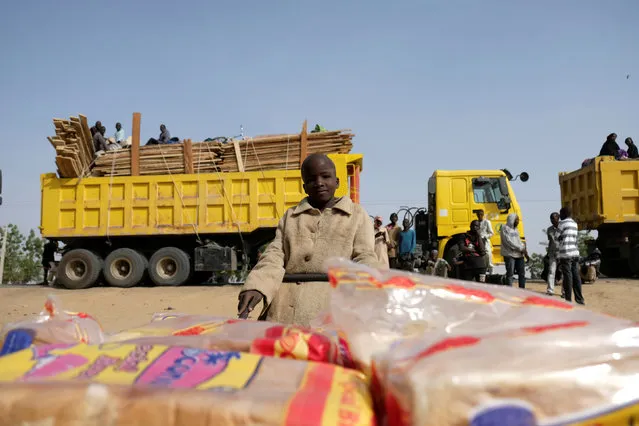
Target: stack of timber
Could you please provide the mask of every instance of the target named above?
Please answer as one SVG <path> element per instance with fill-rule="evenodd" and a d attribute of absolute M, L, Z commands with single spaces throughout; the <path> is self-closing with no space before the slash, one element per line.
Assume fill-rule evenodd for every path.
<path fill-rule="evenodd" d="M 86 116 L 80 115 L 77 117 L 72 117 L 68 120 L 53 118 L 56 135 L 47 138 L 56 150 L 56 162 L 59 177 L 66 178 L 76 178 L 88 174 L 94 159 L 95 153 L 90 130 Z"/>
<path fill-rule="evenodd" d="M 193 173 L 210 173 L 219 171 L 220 155 L 220 144 L 216 142 L 191 143 L 191 140 L 176 144 L 143 146 L 139 150 L 139 167 L 140 175 L 174 174 Z M 91 175 L 95 176 L 131 176 L 131 149 L 124 149 L 116 151 L 108 151 L 97 159 Z M 189 154 L 189 146 L 191 151 Z"/>
<path fill-rule="evenodd" d="M 140 175 L 258 171 L 279 169 L 290 170 L 299 170 L 302 160 L 308 155 L 316 153 L 328 154 L 347 153 L 351 151 L 353 134 L 348 130 L 327 131 L 315 133 L 307 133 L 307 122 L 303 123 L 302 133 L 259 136 L 237 140 L 232 140 L 226 143 L 212 142 L 193 143 L 188 139 L 178 144 L 143 146 L 139 147 L 138 169 Z M 132 148 L 115 151 L 109 151 L 95 160 L 95 165 L 92 171 L 92 176 L 128 176 L 132 174 L 132 159 L 136 154 Z"/>
<path fill-rule="evenodd" d="M 219 169 L 224 172 L 255 171 L 275 169 L 294 170 L 300 168 L 301 158 L 313 153 L 334 154 L 345 154 L 351 152 L 353 134 L 346 130 L 329 131 L 306 134 L 304 129 L 301 134 L 288 134 L 259 136 L 224 144 L 222 148 L 222 162 Z M 242 158 L 238 165 L 238 157 Z"/>

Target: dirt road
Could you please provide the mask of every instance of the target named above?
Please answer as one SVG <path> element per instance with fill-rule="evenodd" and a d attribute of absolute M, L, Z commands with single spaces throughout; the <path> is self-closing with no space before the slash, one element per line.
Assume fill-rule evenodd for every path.
<path fill-rule="evenodd" d="M 28 319 L 35 316 L 39 313 L 48 294 L 53 293 L 58 297 L 65 309 L 86 312 L 98 319 L 106 331 L 114 332 L 149 322 L 153 313 L 166 311 L 225 316 L 235 316 L 237 306 L 237 296 L 241 287 L 235 286 L 209 287 L 200 286 L 172 288 L 145 288 L 117 289 L 104 287 L 73 291 L 31 286 L 8 286 L 0 288 L 0 324 Z M 601 279 L 592 285 L 584 285 L 584 295 L 589 309 L 639 321 L 639 280 L 613 280 Z M 545 291 L 545 284 L 532 282 L 527 285 L 531 291 L 541 292 Z"/>

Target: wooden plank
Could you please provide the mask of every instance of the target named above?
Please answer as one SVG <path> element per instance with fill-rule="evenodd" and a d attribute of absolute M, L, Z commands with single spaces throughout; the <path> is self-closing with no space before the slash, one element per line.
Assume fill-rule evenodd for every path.
<path fill-rule="evenodd" d="M 242 159 L 240 148 L 239 144 L 237 140 L 233 140 L 233 145 L 235 153 L 237 163 L 237 167 L 238 171 L 243 172 L 245 171 L 244 165 Z"/>
<path fill-rule="evenodd" d="M 131 158 L 131 176 L 138 176 L 140 173 L 139 161 L 140 153 L 140 134 L 141 116 L 140 112 L 133 113 L 132 135 Z"/>
<path fill-rule="evenodd" d="M 95 148 L 93 142 L 92 136 L 90 130 L 90 126 L 89 126 L 87 117 L 79 113 L 79 119 L 80 119 L 83 137 L 85 140 L 86 145 L 87 143 L 88 152 L 91 154 L 92 160 L 95 158 Z"/>
<path fill-rule="evenodd" d="M 186 174 L 190 174 L 194 173 L 193 164 L 192 142 L 189 138 L 183 141 L 183 151 L 184 171 Z"/>

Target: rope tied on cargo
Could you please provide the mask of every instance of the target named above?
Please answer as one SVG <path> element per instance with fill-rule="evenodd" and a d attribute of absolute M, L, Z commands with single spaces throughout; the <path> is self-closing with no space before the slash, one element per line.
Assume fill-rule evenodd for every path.
<path fill-rule="evenodd" d="M 109 233 L 110 219 L 110 209 L 112 197 L 112 191 L 116 159 L 116 155 L 112 155 L 113 159 L 112 158 L 112 163 L 110 176 L 109 183 L 109 194 L 107 206 L 107 213 L 106 230 L 105 234 L 107 241 L 107 245 L 111 245 Z"/>
<path fill-rule="evenodd" d="M 183 213 L 186 206 L 184 202 L 183 195 L 172 173 L 165 156 L 162 148 L 160 145 L 160 152 L 168 174 L 170 176 L 175 189 L 178 194 L 183 209 Z M 196 236 L 196 239 L 199 244 L 204 244 L 200 237 L 197 227 L 197 221 L 192 219 L 187 211 L 188 217 L 192 227 Z M 197 216 L 197 209 L 196 214 Z"/>

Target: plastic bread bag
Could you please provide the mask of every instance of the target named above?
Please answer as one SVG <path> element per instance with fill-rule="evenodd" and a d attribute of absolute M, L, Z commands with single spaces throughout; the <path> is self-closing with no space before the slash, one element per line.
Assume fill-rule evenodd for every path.
<path fill-rule="evenodd" d="M 383 424 L 394 426 L 415 425 L 557 426 L 562 425 L 617 426 L 635 424 L 639 416 L 639 328 L 627 325 L 626 321 L 600 323 L 596 319 L 592 322 L 577 320 L 539 326 L 527 326 L 506 330 L 448 334 L 444 332 L 429 333 L 419 337 L 400 341 L 384 354 L 376 355 L 373 363 L 375 399 L 383 401 L 385 417 Z"/>
<path fill-rule="evenodd" d="M 46 300 L 42 312 L 34 319 L 8 324 L 1 331 L 2 347 L 0 355 L 5 355 L 12 352 L 23 349 L 33 344 L 72 343 L 87 343 L 94 344 L 103 342 L 104 336 L 101 326 L 95 319 L 88 314 L 79 312 L 64 311 L 56 296 L 50 295 Z"/>
<path fill-rule="evenodd" d="M 58 426 L 97 425 L 157 426 L 306 425 L 312 426 L 335 425 L 372 426 L 376 423 L 366 377 L 358 371 L 328 364 L 267 357 L 233 351 L 209 351 L 191 348 L 126 344 L 80 345 L 62 345 L 37 346 L 0 358 L 0 417 L 3 425 L 54 425 Z"/>
<path fill-rule="evenodd" d="M 330 283 L 334 288 L 331 294 L 329 311 L 319 323 L 328 328 L 328 323 L 345 334 L 357 367 L 368 373 L 372 354 L 387 351 L 392 343 L 400 339 L 438 331 L 450 333 L 461 330 L 482 330 L 489 328 L 494 331 L 527 325 L 541 325 L 576 320 L 581 320 L 616 323 L 621 320 L 592 312 L 561 300 L 517 288 L 460 281 L 396 271 L 380 271 L 350 262 L 332 259 L 328 266 Z"/>
<path fill-rule="evenodd" d="M 267 322 L 198 315 L 174 314 L 159 313 L 154 315 L 152 322 L 143 326 L 118 333 L 108 337 L 108 342 L 124 342 L 186 346 L 201 349 L 230 350 L 248 352 L 261 355 L 329 363 L 350 366 L 350 360 L 340 352 L 339 341 L 336 334 L 323 333 L 306 328 Z"/>

